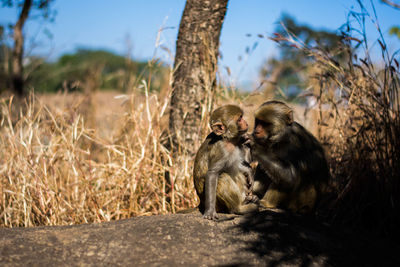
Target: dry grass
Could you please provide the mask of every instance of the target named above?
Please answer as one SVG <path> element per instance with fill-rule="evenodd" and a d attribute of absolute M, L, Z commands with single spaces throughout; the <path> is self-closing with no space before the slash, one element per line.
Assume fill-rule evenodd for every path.
<path fill-rule="evenodd" d="M 25 104 L 16 103 L 11 96 L 0 99 L 0 178 L 1 191 L 0 214 L 0 225 L 5 227 L 49 225 L 62 225 L 97 222 L 121 219 L 141 215 L 173 213 L 178 210 L 197 206 L 198 201 L 192 181 L 192 170 L 194 157 L 186 154 L 182 148 L 170 149 L 176 151 L 172 155 L 166 146 L 171 144 L 168 126 L 169 104 L 171 93 L 172 70 L 161 80 L 170 82 L 162 84 L 160 93 L 150 93 L 148 89 L 152 80 L 152 67 L 158 60 L 154 59 L 149 61 L 149 76 L 146 81 L 138 82 L 132 76 L 132 85 L 140 84 L 131 94 L 115 96 L 111 93 L 96 93 L 99 76 L 95 75 L 85 84 L 84 94 L 30 95 Z M 208 117 L 212 107 L 222 102 L 236 102 L 236 95 L 231 95 L 232 91 L 218 86 L 215 90 L 206 90 L 205 100 L 201 109 L 202 113 L 200 129 L 196 130 L 193 147 L 197 149 L 208 133 Z M 204 68 L 214 68 L 214 64 L 209 62 Z"/>
<path fill-rule="evenodd" d="M 160 137 L 166 127 L 165 120 L 170 97 L 168 91 L 161 100 L 158 94 L 148 93 L 146 83 L 142 83 L 141 93 L 120 96 L 117 100 L 108 99 L 108 103 L 119 101 L 124 103 L 117 113 L 107 115 L 100 110 L 108 110 L 109 106 L 96 106 L 97 114 L 104 114 L 96 120 L 97 129 L 87 127 L 88 108 L 82 107 L 82 96 L 64 96 L 70 100 L 57 102 L 60 96 L 51 99 L 47 96 L 40 97 L 31 95 L 20 113 L 12 98 L 2 98 L 0 105 L 0 176 L 1 186 L 0 225 L 8 227 L 47 225 L 64 225 L 115 220 L 140 215 L 160 214 L 174 212 L 178 209 L 195 206 L 197 202 L 191 177 L 192 167 L 192 159 L 183 154 L 173 158 L 162 144 Z M 106 128 L 101 122 L 110 118 L 110 122 Z M 204 138 L 200 135 L 199 142 Z M 44 104 L 46 100 L 50 105 Z"/>

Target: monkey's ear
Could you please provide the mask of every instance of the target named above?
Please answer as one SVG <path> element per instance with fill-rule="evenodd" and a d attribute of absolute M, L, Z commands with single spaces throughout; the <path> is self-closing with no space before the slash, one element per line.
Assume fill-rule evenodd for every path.
<path fill-rule="evenodd" d="M 289 125 L 291 125 L 293 122 L 294 121 L 293 116 L 293 110 L 289 110 L 291 111 L 288 111 L 287 116 L 287 122 L 285 122 Z"/>
<path fill-rule="evenodd" d="M 224 134 L 226 132 L 226 128 L 224 124 L 220 122 L 216 122 L 211 125 L 212 130 L 215 134 L 219 136 L 220 135 Z"/>

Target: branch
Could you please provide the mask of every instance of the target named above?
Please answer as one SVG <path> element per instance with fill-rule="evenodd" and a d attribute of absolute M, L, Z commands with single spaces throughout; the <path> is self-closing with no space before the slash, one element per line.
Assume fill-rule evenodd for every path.
<path fill-rule="evenodd" d="M 400 9 L 400 4 L 397 4 L 391 1 L 387 0 L 381 0 L 381 2 L 382 2 L 393 7 L 397 9 Z"/>
<path fill-rule="evenodd" d="M 32 4 L 32 0 L 25 0 L 23 6 L 21 13 L 17 22 L 15 26 L 17 28 L 23 29 L 22 28 L 27 18 Z"/>

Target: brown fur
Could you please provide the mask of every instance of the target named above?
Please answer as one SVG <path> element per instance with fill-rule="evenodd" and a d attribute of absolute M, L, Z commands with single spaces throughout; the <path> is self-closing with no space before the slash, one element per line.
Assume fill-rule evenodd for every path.
<path fill-rule="evenodd" d="M 299 124 L 293 121 L 293 112 L 285 103 L 278 101 L 270 101 L 261 105 L 255 114 L 256 122 L 254 133 L 254 143 L 252 147 L 252 154 L 259 163 L 259 165 L 256 170 L 254 192 L 261 199 L 260 204 L 265 207 L 270 208 L 281 208 L 300 213 L 308 213 L 314 210 L 317 201 L 330 176 L 328 167 L 322 147 L 315 137 Z"/>
<path fill-rule="evenodd" d="M 193 174 L 196 191 L 200 199 L 200 209 L 206 219 L 215 219 L 219 216 L 215 214 L 220 212 L 229 213 L 242 214 L 257 210 L 258 206 L 253 203 L 245 203 L 248 191 L 249 178 L 253 179 L 251 172 L 251 168 L 246 166 L 244 162 L 250 163 L 250 154 L 249 147 L 245 145 L 243 136 L 246 132 L 248 127 L 246 122 L 242 119 L 243 112 L 239 107 L 232 105 L 228 105 L 219 108 L 212 113 L 210 121 L 210 125 L 213 130 L 199 148 L 195 158 Z M 207 178 L 211 181 L 216 181 L 216 188 L 212 188 L 214 183 L 207 183 Z M 215 207 L 207 207 L 207 201 L 211 201 L 209 205 L 213 205 L 212 202 L 215 201 Z M 210 184 L 211 191 L 206 190 L 206 184 Z M 210 192 L 208 197 L 206 192 Z"/>

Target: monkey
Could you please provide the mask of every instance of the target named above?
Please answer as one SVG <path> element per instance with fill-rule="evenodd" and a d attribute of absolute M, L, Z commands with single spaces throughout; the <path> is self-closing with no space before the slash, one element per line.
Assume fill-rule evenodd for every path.
<path fill-rule="evenodd" d="M 254 194 L 260 198 L 260 206 L 267 208 L 288 210 L 295 213 L 304 214 L 308 214 L 313 212 L 315 208 L 317 200 L 321 195 L 326 187 L 330 177 L 330 173 L 324 151 L 321 145 L 314 136 L 298 123 L 293 120 L 293 110 L 283 102 L 274 100 L 263 103 L 256 111 L 254 115 L 255 119 L 255 124 L 252 136 L 252 146 L 251 144 L 252 155 L 258 163 L 255 175 L 254 188 Z"/>
<path fill-rule="evenodd" d="M 200 200 L 199 210 L 203 213 L 203 218 L 216 221 L 219 217 L 217 213 L 226 213 L 243 214 L 252 212 L 258 210 L 257 198 L 251 194 L 251 188 L 253 184 L 253 171 L 249 163 L 251 159 L 250 147 L 246 145 L 248 138 L 246 133 L 248 129 L 248 125 L 246 121 L 243 117 L 243 112 L 241 108 L 235 105 L 225 105 L 214 110 L 210 117 L 210 125 L 212 132 L 208 135 L 196 154 L 194 163 L 193 176 L 195 188 Z"/>

